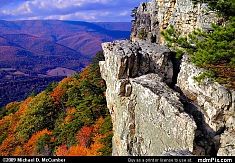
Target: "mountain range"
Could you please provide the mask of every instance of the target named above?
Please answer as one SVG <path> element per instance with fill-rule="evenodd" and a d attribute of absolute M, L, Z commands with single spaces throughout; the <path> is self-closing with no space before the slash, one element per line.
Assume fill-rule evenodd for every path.
<path fill-rule="evenodd" d="M 0 20 L 0 83 L 5 86 L 0 88 L 0 105 L 11 101 L 5 100 L 14 97 L 12 100 L 20 100 L 33 91 L 37 82 L 43 80 L 46 86 L 51 81 L 57 81 L 61 79 L 65 76 L 70 76 L 76 72 L 81 70 L 89 64 L 91 59 L 101 48 L 101 43 L 104 42 L 129 38 L 130 34 L 130 23 L 115 23 L 109 22 L 101 23 L 93 23 L 77 21 L 42 20 L 9 21 Z M 13 85 L 20 88 L 19 83 L 23 83 L 30 81 L 30 83 L 21 94 L 22 97 L 15 96 L 14 91 L 19 92 L 19 88 L 9 93 L 8 89 L 8 82 L 11 86 Z M 32 85 L 32 81 L 33 77 L 34 81 Z M 41 89 L 45 88 L 43 85 Z"/>

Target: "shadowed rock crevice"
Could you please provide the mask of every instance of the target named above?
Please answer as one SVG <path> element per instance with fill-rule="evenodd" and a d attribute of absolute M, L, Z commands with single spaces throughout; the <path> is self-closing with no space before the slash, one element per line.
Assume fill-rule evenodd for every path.
<path fill-rule="evenodd" d="M 218 135 L 223 133 L 215 131 L 211 128 L 209 126 L 205 121 L 204 115 L 203 114 L 200 110 L 198 106 L 189 100 L 185 95 L 181 94 L 181 102 L 183 103 L 186 114 L 187 113 L 194 118 L 195 122 L 196 122 L 197 128 L 195 132 L 194 145 L 193 154 L 196 155 L 203 155 L 216 156 L 219 148 L 220 138 Z"/>
<path fill-rule="evenodd" d="M 131 100 L 128 104 L 128 110 L 130 114 L 129 125 L 128 123 L 129 127 L 129 131 L 130 131 L 127 137 L 128 137 L 127 142 L 127 150 L 129 155 L 133 155 L 134 151 L 133 152 L 134 148 L 134 144 L 136 143 L 135 138 L 136 129 L 134 128 L 136 128 L 135 119 L 135 109 L 136 105 L 135 100 Z M 129 142 L 131 143 L 128 143 Z"/>
<path fill-rule="evenodd" d="M 173 155 L 209 155 L 213 156 L 220 155 L 235 155 L 235 142 L 234 138 L 235 132 L 235 93 L 216 83 L 207 79 L 199 85 L 193 78 L 205 71 L 191 63 L 189 58 L 185 55 L 179 61 L 175 56 L 166 46 L 159 44 L 164 44 L 160 33 L 167 25 L 171 25 L 180 30 L 184 36 L 198 28 L 209 31 L 211 22 L 216 22 L 218 19 L 215 12 L 206 12 L 209 8 L 204 4 L 193 5 L 192 0 L 170 0 L 166 1 L 162 0 L 154 0 L 140 5 L 133 13 L 134 19 L 132 28 L 131 41 L 116 41 L 112 43 L 106 43 L 102 45 L 104 51 L 105 61 L 100 62 L 100 68 L 103 79 L 105 79 L 107 86 L 106 96 L 107 104 L 111 114 L 113 123 L 113 155 L 144 156 L 160 155 L 164 154 Z"/>
<path fill-rule="evenodd" d="M 223 132 L 227 128 L 224 126 L 220 128 L 216 131 L 214 130 L 206 123 L 204 115 L 201 111 L 202 109 L 183 93 L 177 85 L 178 78 L 180 71 L 181 66 L 182 58 L 176 58 L 175 54 L 173 51 L 170 56 L 170 59 L 172 63 L 173 67 L 173 71 L 172 82 L 167 85 L 174 91 L 178 92 L 180 95 L 180 101 L 183 105 L 184 106 L 184 110 L 189 116 L 193 117 L 194 120 L 197 126 L 197 129 L 195 130 L 194 145 L 193 152 L 191 152 L 195 155 L 203 155 L 216 156 L 218 152 L 220 145 L 220 135 L 224 133 Z"/>
<path fill-rule="evenodd" d="M 209 135 L 209 140 L 212 136 L 212 143 L 205 143 L 211 145 L 211 150 L 206 150 L 205 154 L 216 155 L 235 155 L 235 147 L 227 147 L 227 145 L 234 145 L 235 143 L 231 137 L 234 136 L 234 129 L 235 115 L 234 117 L 235 109 L 235 102 L 234 98 L 235 92 L 226 88 L 222 85 L 207 78 L 200 83 L 199 83 L 193 78 L 206 71 L 203 69 L 198 67 L 191 63 L 189 57 L 186 55 L 184 55 L 181 62 L 181 69 L 178 75 L 177 83 L 177 87 L 181 89 L 177 92 L 181 92 L 181 97 L 187 97 L 187 101 L 192 104 L 194 104 L 195 108 L 203 115 L 204 129 L 208 130 L 209 129 L 213 131 L 212 135 L 206 131 L 204 135 Z"/>
<path fill-rule="evenodd" d="M 173 67 L 173 71 L 172 82 L 169 84 L 168 84 L 170 88 L 174 89 L 175 91 L 177 90 L 176 87 L 178 76 L 178 75 L 180 71 L 181 59 L 183 58 L 178 58 L 177 59 L 176 54 L 175 52 L 171 52 L 170 59 L 172 63 Z"/>

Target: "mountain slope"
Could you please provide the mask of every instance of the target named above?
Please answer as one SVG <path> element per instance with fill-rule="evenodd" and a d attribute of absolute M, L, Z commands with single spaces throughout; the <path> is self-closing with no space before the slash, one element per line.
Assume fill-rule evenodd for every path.
<path fill-rule="evenodd" d="M 107 41 L 112 41 L 118 39 L 128 38 L 131 31 L 120 31 L 128 29 L 125 27 L 121 28 L 118 22 L 108 27 L 102 27 L 102 23 L 97 24 L 84 22 L 69 21 L 47 20 L 7 21 L 1 20 L 0 21 L 0 84 L 5 86 L 0 89 L 0 107 L 14 99 L 15 100 L 21 100 L 25 98 L 33 92 L 43 91 L 50 81 L 57 81 L 61 79 L 61 77 L 69 76 L 76 71 L 80 71 L 88 65 L 91 59 L 101 48 L 101 43 Z M 14 80 L 14 88 L 21 87 L 24 82 L 27 86 L 27 88 L 20 90 L 21 94 L 18 93 L 19 89 L 14 90 L 10 89 L 12 86 L 11 80 Z M 44 83 L 39 89 L 34 89 L 43 81 Z M 9 67 L 10 68 L 15 70 L 8 71 Z"/>
<path fill-rule="evenodd" d="M 57 84 L 53 83 L 46 90 L 35 96 L 28 97 L 25 101 L 19 102 L 14 102 L 9 104 L 0 111 L 0 155 L 4 156 L 15 155 L 55 155 L 59 156 L 88 155 L 111 155 L 111 148 L 112 128 L 111 119 L 106 106 L 105 94 L 104 96 L 105 86 L 104 82 L 101 78 L 98 64 L 99 58 L 103 58 L 100 52 L 92 64 L 75 76 L 66 78 Z"/>
<path fill-rule="evenodd" d="M 4 21 L 0 21 L 0 36 L 3 34 L 26 34 L 56 42 L 72 36 L 78 36 L 81 34 L 94 39 L 98 37 L 100 41 L 96 43 L 102 43 L 100 42 L 108 41 L 116 39 L 122 39 L 129 38 L 130 34 L 130 30 L 125 26 L 123 28 L 119 27 L 124 23 L 109 23 L 109 26 L 102 27 L 108 23 L 100 23 L 96 24 L 92 23 L 75 21 L 68 21 L 50 20 L 46 20 L 42 21 L 38 20 L 32 21 L 14 21 L 10 22 Z M 63 41 L 62 45 L 67 46 L 70 42 Z M 92 55 L 95 55 L 97 51 L 93 51 Z M 79 52 L 78 48 L 73 49 Z M 123 24 L 129 24 L 128 22 Z M 75 45 L 72 47 L 77 47 Z"/>

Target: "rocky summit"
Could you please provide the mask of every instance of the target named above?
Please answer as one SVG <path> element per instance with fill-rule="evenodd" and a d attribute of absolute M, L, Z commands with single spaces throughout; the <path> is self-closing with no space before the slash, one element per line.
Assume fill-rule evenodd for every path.
<path fill-rule="evenodd" d="M 189 59 L 187 55 L 183 56 L 182 60 L 175 59 L 174 54 L 165 46 L 160 34 L 170 23 L 186 34 L 192 31 L 196 28 L 200 28 L 204 30 L 210 30 L 210 24 L 220 20 L 213 11 L 208 11 L 208 5 L 200 3 L 195 4 L 190 0 L 153 0 L 150 2 L 141 4 L 137 9 L 133 10 L 134 17 L 131 41 L 127 40 L 111 42 L 102 44 L 105 60 L 100 62 L 100 69 L 102 77 L 106 82 L 107 87 L 106 94 L 107 104 L 112 117 L 114 137 L 113 138 L 113 155 L 136 156 L 171 155 L 209 155 L 214 156 L 218 155 L 225 156 L 235 155 L 235 143 L 234 139 L 235 131 L 235 91 L 207 78 L 202 82 L 195 81 L 195 76 L 204 72 L 205 70 L 194 65 Z"/>

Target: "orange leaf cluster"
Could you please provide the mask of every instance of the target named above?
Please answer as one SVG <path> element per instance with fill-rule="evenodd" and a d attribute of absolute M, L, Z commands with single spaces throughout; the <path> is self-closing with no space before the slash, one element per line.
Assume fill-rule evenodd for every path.
<path fill-rule="evenodd" d="M 55 151 L 56 156 L 67 156 L 68 152 L 68 149 L 66 145 L 62 145 L 58 147 L 57 146 L 56 153 Z"/>
<path fill-rule="evenodd" d="M 15 138 L 14 135 L 8 135 L 8 136 L 2 143 L 0 147 L 0 152 L 1 156 L 10 156 L 13 151 L 14 151 L 16 146 L 17 146 L 18 143 Z"/>
<path fill-rule="evenodd" d="M 75 107 L 71 107 L 67 108 L 67 111 L 66 111 L 68 115 L 76 113 L 77 111 Z"/>
<path fill-rule="evenodd" d="M 68 148 L 66 145 L 61 145 L 61 146 L 57 148 L 56 153 L 57 156 L 97 156 L 102 154 L 98 151 L 105 146 L 99 141 L 106 136 L 98 133 L 98 132 L 101 126 L 104 122 L 104 120 L 103 118 L 99 118 L 93 126 L 85 126 L 81 128 L 81 129 L 76 136 L 77 140 L 80 143 L 77 145 L 75 145 Z"/>
<path fill-rule="evenodd" d="M 102 117 L 100 117 L 96 122 L 94 125 L 94 132 L 96 132 L 97 133 L 101 126 L 104 122 L 104 118 Z"/>
<path fill-rule="evenodd" d="M 20 156 L 24 155 L 24 152 L 21 146 L 17 146 L 15 149 L 15 150 L 12 155 L 15 156 Z"/>
<path fill-rule="evenodd" d="M 20 103 L 18 102 L 12 102 L 6 105 L 6 110 L 8 110 L 18 104 Z"/>
<path fill-rule="evenodd" d="M 73 120 L 74 118 L 74 113 L 78 112 L 77 111 L 76 108 L 72 107 L 68 108 L 67 107 L 66 115 L 67 115 L 64 120 L 64 123 L 67 124 Z"/>
<path fill-rule="evenodd" d="M 83 146 L 78 145 L 72 146 L 68 149 L 66 145 L 61 145 L 61 146 L 57 148 L 56 152 L 56 156 L 89 156 L 90 154 L 90 149 L 87 148 Z"/>
<path fill-rule="evenodd" d="M 51 96 L 57 105 L 58 104 L 61 102 L 61 99 L 65 93 L 65 91 L 62 87 L 58 86 L 57 86 L 50 95 L 51 95 Z"/>
<path fill-rule="evenodd" d="M 61 86 L 65 84 L 67 84 L 72 81 L 73 81 L 73 78 L 71 77 L 66 77 L 68 78 L 64 78 L 61 82 L 60 80 L 59 86 Z"/>
<path fill-rule="evenodd" d="M 91 153 L 89 154 L 92 156 L 97 156 L 102 154 L 99 152 L 100 149 L 104 147 L 104 146 L 101 142 L 100 140 L 106 136 L 100 134 L 96 134 L 93 138 L 93 142 L 95 142 L 91 145 L 90 149 Z"/>
<path fill-rule="evenodd" d="M 21 104 L 19 110 L 14 114 L 13 114 L 6 116 L 1 120 L 0 121 L 0 126 L 7 125 L 5 124 L 9 123 L 9 125 L 6 131 L 8 133 L 6 139 L 0 145 L 0 152 L 2 156 L 6 156 L 10 155 L 15 151 L 15 147 L 19 144 L 20 144 L 19 140 L 16 139 L 15 136 L 16 129 L 18 125 L 19 120 L 23 114 L 27 111 L 29 103 L 30 103 L 32 99 L 33 98 L 29 97 Z"/>
<path fill-rule="evenodd" d="M 29 105 L 33 98 L 32 97 L 28 97 L 27 99 L 23 101 L 23 102 L 20 106 L 19 110 L 16 112 L 16 116 L 20 116 L 24 114 L 26 111 Z"/>
<path fill-rule="evenodd" d="M 37 132 L 34 134 L 32 136 L 24 146 L 24 153 L 27 155 L 35 155 L 37 153 L 36 148 L 36 144 L 39 139 L 40 138 L 45 135 L 47 134 L 50 135 L 53 133 L 50 131 L 47 130 L 49 129 L 44 129 L 44 130 Z"/>
<path fill-rule="evenodd" d="M 93 129 L 93 127 L 83 126 L 79 132 L 78 131 L 77 137 L 76 135 L 77 140 L 81 146 L 88 147 L 89 145 L 90 140 L 91 142 L 91 136 Z"/>
<path fill-rule="evenodd" d="M 83 146 L 77 145 L 75 146 L 73 146 L 69 148 L 67 155 L 70 156 L 89 156 L 89 153 L 91 151 L 87 148 Z"/>

